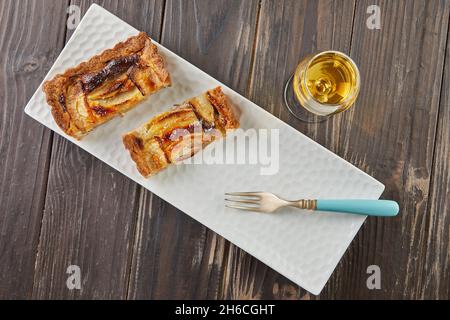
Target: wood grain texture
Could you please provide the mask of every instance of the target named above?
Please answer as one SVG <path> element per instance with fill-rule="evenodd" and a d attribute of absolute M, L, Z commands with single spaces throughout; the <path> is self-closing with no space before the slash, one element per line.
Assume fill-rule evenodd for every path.
<path fill-rule="evenodd" d="M 338 116 L 324 123 L 313 125 L 307 125 L 293 117 L 284 105 L 282 93 L 286 82 L 294 71 L 297 64 L 304 56 L 317 51 L 333 49 L 349 53 L 350 49 L 354 8 L 354 1 L 325 1 L 262 1 L 256 46 L 254 71 L 251 83 L 250 99 L 273 114 L 330 149 L 336 151 L 339 145 L 339 132 L 342 121 Z M 271 299 L 308 299 L 313 298 L 307 292 L 274 271 L 247 255 L 235 253 L 235 268 L 242 270 L 242 266 L 253 265 L 230 281 L 232 283 L 236 281 L 251 283 L 257 289 L 253 291 L 252 297 Z M 229 290 L 225 297 L 237 297 Z"/>
<path fill-rule="evenodd" d="M 443 79 L 438 119 L 431 184 L 429 194 L 427 217 L 427 223 L 425 227 L 427 233 L 426 237 L 423 255 L 423 272 L 421 281 L 422 285 L 420 296 L 421 299 L 450 299 L 450 33 L 447 39 L 447 46 L 445 60 L 444 79 Z"/>
<path fill-rule="evenodd" d="M 425 287 L 424 279 L 432 274 L 425 275 L 425 264 L 429 233 L 426 226 L 430 218 L 427 208 L 444 58 L 449 19 L 449 1 L 379 1 L 357 1 L 351 55 L 359 66 L 362 77 L 362 90 L 356 107 L 343 114 L 338 153 L 348 160 L 386 185 L 383 197 L 399 201 L 401 210 L 399 216 L 392 219 L 368 219 L 339 265 L 321 297 L 328 298 L 389 298 L 410 299 L 419 298 Z M 371 30 L 366 27 L 367 7 L 375 3 L 381 7 L 381 30 Z M 380 265 L 382 279 L 381 290 L 368 290 L 366 283 L 368 265 Z"/>
<path fill-rule="evenodd" d="M 338 50 L 348 54 L 350 51 L 355 2 L 346 0 L 292 1 L 269 1 L 262 2 L 256 49 L 255 53 L 254 76 L 252 77 L 250 97 L 254 102 L 300 131 L 333 151 L 337 151 L 339 144 L 339 130 L 342 121 L 340 117 L 335 117 L 324 123 L 309 125 L 295 118 L 284 105 L 283 94 L 284 87 L 287 81 L 293 73 L 297 65 L 306 55 L 320 51 L 329 50 Z"/>
<path fill-rule="evenodd" d="M 50 173 L 37 260 L 33 298 L 115 298 L 125 298 L 127 294 L 131 254 L 134 236 L 136 215 L 136 200 L 139 190 L 136 184 L 121 174 L 61 137 L 55 135 L 50 165 Z M 117 1 L 101 1 L 100 5 L 137 28 L 146 31 L 153 37 L 158 37 L 161 21 L 163 2 Z M 81 269 L 82 284 L 80 290 L 70 290 L 66 287 L 67 269 L 68 265 L 78 265 Z M 75 2 L 72 3 L 78 5 L 84 13 L 90 5 L 90 1 Z"/>
<path fill-rule="evenodd" d="M 321 295 L 315 297 L 213 232 L 77 147 L 24 115 L 23 108 L 73 31 L 65 29 L 68 4 L 78 5 L 84 14 L 93 0 L 52 1 L 6 1 L 0 2 L 0 101 L 3 111 L 0 115 L 0 174 L 0 298 L 127 299 L 342 299 L 410 298 L 450 299 L 450 35 L 449 30 L 450 2 L 443 0 L 313 0 L 191 1 L 177 0 L 131 1 L 109 0 L 96 2 L 137 28 L 145 31 L 165 46 L 384 183 L 387 187 L 383 197 L 398 200 L 401 214 L 393 219 L 368 219 L 339 264 Z M 282 90 L 298 61 L 308 53 L 329 49 L 349 53 L 361 69 L 362 91 L 355 107 L 323 123 L 308 126 L 294 118 L 283 105 Z M 66 286 L 66 268 L 72 264 L 81 266 L 82 289 L 69 291 Z M 381 266 L 382 290 L 368 290 L 366 268 L 373 264 Z M 381 8 L 381 31 L 366 28 L 367 6 L 376 4 Z"/>
<path fill-rule="evenodd" d="M 1 107 L 0 120 L 0 238 L 0 299 L 11 299 L 26 298 L 30 296 L 32 286 L 36 252 L 42 216 L 47 180 L 49 157 L 51 150 L 51 132 L 27 116 L 23 111 L 27 102 L 42 80 L 56 57 L 54 50 L 59 51 L 64 43 L 65 10 L 67 5 L 63 0 L 51 5 L 50 1 L 0 1 L 0 103 Z M 47 21 L 50 17 L 54 17 L 51 25 Z"/>
<path fill-rule="evenodd" d="M 231 245 L 222 238 L 215 235 L 205 227 L 143 189 L 140 196 L 139 215 L 136 236 L 135 247 L 129 293 L 129 298 L 162 298 L 171 299 L 202 298 L 214 298 L 223 296 L 221 292 L 229 284 L 224 282 L 223 273 L 227 263 L 227 250 Z M 200 1 L 167 1 L 161 43 L 168 48 L 239 92 L 246 94 L 250 74 L 253 43 L 258 11 L 258 1 L 228 1 L 222 2 Z"/>

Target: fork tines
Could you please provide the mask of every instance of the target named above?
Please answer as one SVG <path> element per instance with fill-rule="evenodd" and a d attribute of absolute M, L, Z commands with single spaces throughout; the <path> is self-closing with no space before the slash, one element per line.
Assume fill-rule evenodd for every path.
<path fill-rule="evenodd" d="M 250 211 L 254 211 L 260 209 L 260 201 L 261 197 L 260 192 L 232 192 L 230 193 L 225 193 L 226 198 L 224 200 L 228 203 L 224 206 L 231 208 Z"/>

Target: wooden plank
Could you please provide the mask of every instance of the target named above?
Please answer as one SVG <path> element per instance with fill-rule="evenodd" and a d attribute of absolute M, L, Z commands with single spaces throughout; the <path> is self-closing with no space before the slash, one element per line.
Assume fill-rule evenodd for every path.
<path fill-rule="evenodd" d="M 122 298 L 126 297 L 135 226 L 135 210 L 138 188 L 136 184 L 105 164 L 91 156 L 62 137 L 55 136 L 50 166 L 50 172 L 36 268 L 35 285 L 32 298 Z M 157 38 L 160 32 L 163 2 L 159 1 L 111 1 L 98 2 L 104 7 L 137 28 L 145 31 Z M 81 290 L 70 290 L 66 287 L 67 271 L 68 265 L 78 265 L 81 270 Z M 92 1 L 73 1 L 84 13 L 90 5 Z"/>
<path fill-rule="evenodd" d="M 425 259 L 419 259 L 426 249 L 425 234 L 423 228 L 430 172 L 439 93 L 448 18 L 448 4 L 441 2 L 426 3 L 401 1 L 395 2 L 381 2 L 384 28 L 380 32 L 366 29 L 366 8 L 373 3 L 360 2 L 356 8 L 356 19 L 352 55 L 361 67 L 365 85 L 356 108 L 341 115 L 324 124 L 309 126 L 298 123 L 283 109 L 281 97 L 272 94 L 281 91 L 284 82 L 278 78 L 266 84 L 267 79 L 277 78 L 289 56 L 280 54 L 280 48 L 270 57 L 271 51 L 266 48 L 280 47 L 280 34 L 272 35 L 270 31 L 284 22 L 301 35 L 310 34 L 313 23 L 306 21 L 308 30 L 302 33 L 292 20 L 281 18 L 271 20 L 278 21 L 264 29 L 264 6 L 267 5 L 267 17 L 276 16 L 280 11 L 273 7 L 278 4 L 263 2 L 261 12 L 252 88 L 258 88 L 250 95 L 255 101 L 306 133 L 382 181 L 387 185 L 386 197 L 398 200 L 404 209 L 401 217 L 392 220 L 370 219 L 340 264 L 320 298 L 345 298 L 418 297 L 422 284 L 415 283 L 420 275 Z M 222 275 L 217 297 L 288 298 L 310 298 L 304 291 L 276 273 L 262 266 L 258 269 L 258 263 L 243 253 L 233 255 L 228 247 L 219 252 L 227 251 L 227 255 L 221 255 Z M 382 267 L 383 291 L 369 291 L 366 286 L 366 267 L 375 263 Z M 302 21 L 313 16 L 315 4 L 296 2 L 297 10 L 288 10 L 295 12 L 308 12 Z M 342 40 L 341 50 L 336 44 L 336 39 L 327 45 L 345 52 L 346 38 Z M 321 16 L 326 8 L 330 8 L 330 2 L 323 2 L 316 16 Z M 312 52 L 316 47 L 314 41 L 308 41 L 306 37 L 300 43 L 310 43 Z M 342 28 L 342 22 L 349 20 L 344 18 L 341 23 L 331 20 L 336 28 Z M 342 18 L 344 13 L 352 12 L 347 8 L 335 16 Z M 425 79 L 426 87 L 417 87 Z M 393 128 L 390 121 L 397 121 L 398 125 Z M 259 57 L 258 47 L 266 56 Z M 375 111 L 372 101 L 379 101 Z M 307 49 L 300 47 L 299 52 L 307 53 Z M 292 70 L 297 60 L 291 59 Z M 212 256 L 207 261 L 214 261 L 217 256 Z M 398 233 L 405 235 L 398 241 Z M 410 140 L 406 147 L 401 143 Z M 210 248 L 216 248 L 212 240 Z M 315 31 L 310 39 L 315 40 Z M 418 132 L 412 129 L 420 127 Z"/>
<path fill-rule="evenodd" d="M 254 73 L 252 79 L 250 97 L 253 101 L 273 114 L 332 150 L 336 150 L 339 143 L 339 137 L 340 121 L 337 117 L 324 123 L 313 125 L 306 125 L 293 117 L 285 107 L 282 94 L 286 82 L 293 72 L 298 62 L 306 55 L 318 51 L 334 49 L 349 53 L 351 40 L 354 5 L 354 1 L 342 1 L 262 1 L 255 55 Z M 227 290 L 222 294 L 228 298 L 247 297 L 269 299 L 311 299 L 310 295 L 292 282 L 248 255 L 236 250 L 230 266 Z"/>
<path fill-rule="evenodd" d="M 426 258 L 430 239 L 435 239 L 426 226 L 432 226 L 429 219 L 439 213 L 427 213 L 427 207 L 444 58 L 449 19 L 449 1 L 380 1 L 365 0 L 357 2 L 351 54 L 360 68 L 362 76 L 362 90 L 357 106 L 343 114 L 338 151 L 345 158 L 387 185 L 383 197 L 398 200 L 401 208 L 399 216 L 393 219 L 369 218 L 339 265 L 321 298 L 406 298 L 411 299 L 420 298 L 425 287 L 424 279 L 431 278 L 436 281 L 436 276 L 425 271 Z M 366 27 L 367 7 L 375 4 L 381 7 L 381 30 L 370 30 Z M 381 269 L 381 290 L 368 290 L 366 283 L 367 277 L 366 270 L 369 265 L 378 265 Z M 431 256 L 443 254 L 436 252 L 430 252 Z M 438 243 L 436 250 L 443 248 Z"/>
<path fill-rule="evenodd" d="M 346 1 L 297 1 L 283 3 L 262 0 L 252 77 L 251 55 L 257 8 L 257 2 L 247 9 L 247 2 L 224 6 L 208 3 L 196 7 L 191 3 L 169 1 L 163 43 L 203 69 L 387 184 L 385 197 L 399 200 L 402 208 L 401 216 L 394 219 L 369 219 L 340 264 L 320 298 L 448 298 L 449 228 L 448 205 L 449 104 L 447 63 L 441 105 L 438 111 L 445 46 L 448 27 L 449 4 L 443 1 L 358 1 L 351 54 L 360 67 L 363 78 L 363 91 L 355 108 L 323 124 L 306 126 L 291 117 L 282 105 L 281 88 L 298 60 L 311 51 L 332 48 L 349 53 L 353 2 Z M 132 298 L 313 298 L 294 284 L 148 192 L 143 192 L 116 172 L 59 138 L 55 138 L 52 160 L 37 267 L 36 284 L 33 297 Z M 38 84 L 58 54 L 47 50 L 63 43 L 64 31 L 45 25 L 45 13 L 49 11 L 56 22 L 67 4 L 50 7 L 34 3 L 4 2 L 0 6 L 0 27 L 15 25 L 15 32 L 0 34 L 0 48 L 8 48 L 6 58 L 0 57 L 0 85 L 5 89 L 7 80 L 17 84 L 17 91 L 29 93 L 23 101 L 9 90 L 0 90 L 0 101 L 5 103 L 2 124 L 1 157 L 7 168 L 2 171 L 2 211 L 16 214 L 0 215 L 0 298 L 25 298 L 30 292 L 40 216 L 36 216 L 44 206 L 45 168 L 48 163 L 50 134 L 34 121 L 23 117 L 22 107 L 35 89 L 24 85 L 32 80 Z M 146 20 L 149 9 L 136 11 L 136 6 L 125 6 L 115 2 L 106 2 L 106 7 L 135 25 Z M 82 290 L 69 292 L 65 286 L 67 264 L 80 264 L 83 278 Z M 382 290 L 369 291 L 366 287 L 366 267 L 375 263 L 382 268 Z M 382 9 L 382 30 L 368 30 L 365 25 L 367 5 L 379 4 Z M 31 130 L 29 136 L 9 137 L 7 128 L 26 126 Z M 40 41 L 29 35 L 32 27 L 47 35 L 47 39 Z M 25 13 L 28 19 L 16 19 L 14 24 L 8 23 L 13 6 L 15 15 Z M 204 25 L 210 28 L 187 35 L 182 29 L 194 30 Z M 104 194 L 103 189 L 120 196 L 119 200 Z M 27 166 L 17 166 L 18 158 L 27 159 Z M 139 210 L 137 224 L 134 219 L 132 207 Z M 127 293 L 128 266 L 132 271 Z M 212 17 L 201 15 L 202 11 L 214 13 Z M 216 66 L 218 57 L 227 63 Z M 86 2 L 81 2 L 83 12 L 88 6 Z M 33 59 L 39 56 L 37 69 Z M 136 224 L 136 242 L 132 241 Z M 162 3 L 154 4 L 162 11 Z M 129 256 L 133 246 L 133 261 Z"/>
<path fill-rule="evenodd" d="M 226 268 L 229 244 L 200 224 L 148 192 L 144 191 L 140 194 L 139 212 L 129 293 L 129 298 L 164 298 L 168 299 L 203 298 L 215 298 L 221 295 L 224 270 Z M 167 1 L 162 36 L 162 44 L 181 56 L 239 92 L 246 94 L 251 67 L 252 50 L 258 11 L 258 1 L 226 1 L 222 2 L 200 1 Z"/>
<path fill-rule="evenodd" d="M 51 1 L 10 1 L 0 2 L 0 78 L 0 102 L 1 106 L 0 121 L 0 163 L 0 175 L 0 299 L 29 299 L 33 281 L 34 266 L 45 195 L 49 160 L 51 149 L 51 132 L 24 114 L 23 109 L 49 69 L 64 41 L 65 12 L 68 2 L 59 1 L 55 3 Z M 52 24 L 47 23 L 52 18 Z"/>
<path fill-rule="evenodd" d="M 282 120 L 286 122 L 319 143 L 336 152 L 339 145 L 339 131 L 341 122 L 339 117 L 335 117 L 323 123 L 317 124 L 305 124 L 294 117 L 284 105 L 283 94 L 284 87 L 287 81 L 293 73 L 298 63 L 308 54 L 326 50 L 337 50 L 349 54 L 350 48 L 355 2 L 346 0 L 332 0 L 272 1 L 262 1 L 260 24 L 255 55 L 254 73 L 251 82 L 251 89 L 250 96 L 253 101 Z"/>
<path fill-rule="evenodd" d="M 427 233 L 425 244 L 422 254 L 423 264 L 423 270 L 420 292 L 420 299 L 450 299 L 450 183 L 450 33 L 447 39 L 447 46 L 445 60 L 444 78 L 442 87 L 435 147 L 429 201 L 427 214 L 428 220 L 425 228 Z"/>

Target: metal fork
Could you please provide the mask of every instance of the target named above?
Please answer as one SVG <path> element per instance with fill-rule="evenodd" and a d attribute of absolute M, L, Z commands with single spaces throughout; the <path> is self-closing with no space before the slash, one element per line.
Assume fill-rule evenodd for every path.
<path fill-rule="evenodd" d="M 380 216 L 396 216 L 399 210 L 397 202 L 389 200 L 368 200 L 356 199 L 340 200 L 342 199 L 332 200 L 304 199 L 293 201 L 288 201 L 268 192 L 232 192 L 225 194 L 226 207 L 242 210 L 260 212 L 273 212 L 282 207 L 290 206 L 302 209 L 322 211 L 343 212 L 363 215 Z"/>

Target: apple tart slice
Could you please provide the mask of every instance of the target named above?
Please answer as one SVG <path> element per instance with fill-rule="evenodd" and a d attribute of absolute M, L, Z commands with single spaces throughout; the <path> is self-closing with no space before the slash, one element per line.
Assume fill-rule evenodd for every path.
<path fill-rule="evenodd" d="M 145 177 L 152 175 L 172 164 L 177 163 L 192 156 L 213 141 L 224 136 L 227 131 L 238 128 L 239 124 L 233 113 L 231 105 L 221 88 L 218 87 L 192 98 L 166 112 L 159 114 L 138 128 L 124 135 L 123 142 L 135 162 L 140 173 Z"/>
<path fill-rule="evenodd" d="M 79 139 L 96 127 L 116 116 L 124 113 L 151 94 L 163 88 L 171 85 L 171 80 L 169 74 L 165 68 L 163 60 L 159 54 L 156 46 L 145 33 L 141 31 L 138 35 L 133 36 L 87 61 L 80 64 L 44 83 L 43 89 L 54 119 L 60 128 L 67 134 Z"/>

